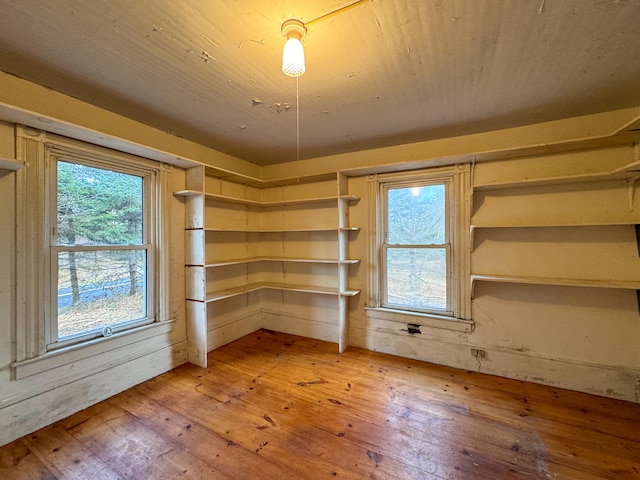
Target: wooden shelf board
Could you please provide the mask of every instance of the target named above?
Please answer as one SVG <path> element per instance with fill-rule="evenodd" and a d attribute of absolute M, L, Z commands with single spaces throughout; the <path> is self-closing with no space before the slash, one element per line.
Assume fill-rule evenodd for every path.
<path fill-rule="evenodd" d="M 283 200 L 273 201 L 269 201 L 261 202 L 260 206 L 264 207 L 279 206 L 303 205 L 312 204 L 334 202 L 340 199 L 348 201 L 355 201 L 359 200 L 359 197 L 352 195 L 346 195 L 337 197 L 339 196 L 320 197 L 300 199 Z"/>
<path fill-rule="evenodd" d="M 185 197 L 202 195 L 206 200 L 214 200 L 228 203 L 244 205 L 256 207 L 270 207 L 302 205 L 316 204 L 321 203 L 335 202 L 339 199 L 350 201 L 358 201 L 359 197 L 352 195 L 336 196 L 320 197 L 297 199 L 272 201 L 260 201 L 209 193 L 193 190 L 182 190 L 174 193 L 175 196 L 181 196 Z"/>
<path fill-rule="evenodd" d="M 262 261 L 275 262 L 308 263 L 321 264 L 356 264 L 360 262 L 360 260 L 354 259 L 341 260 L 335 259 L 302 258 L 268 257 L 250 257 L 244 258 L 214 261 L 201 266 L 207 268 L 211 268 L 230 265 L 253 263 Z"/>
<path fill-rule="evenodd" d="M 276 283 L 272 282 L 262 282 L 260 283 L 248 284 L 243 286 L 215 292 L 208 293 L 206 300 L 207 303 L 216 301 L 264 289 L 269 289 L 318 294 L 340 296 L 355 296 L 359 294 L 359 291 L 353 290 L 340 291 L 336 288 L 329 287 L 309 286 Z"/>
<path fill-rule="evenodd" d="M 628 220 L 618 221 L 612 221 L 577 223 L 563 223 L 533 224 L 471 224 L 471 230 L 480 229 L 497 229 L 520 228 L 543 228 L 566 227 L 586 227 L 609 226 L 623 226 L 634 225 L 640 223 L 640 219 L 637 221 Z"/>
<path fill-rule="evenodd" d="M 199 191 L 186 189 L 187 190 L 182 190 L 174 192 L 174 196 L 180 196 L 184 197 L 193 196 L 198 196 L 203 194 L 203 193 Z"/>
<path fill-rule="evenodd" d="M 316 232 L 352 231 L 359 231 L 359 228 L 353 227 L 347 227 L 345 228 L 317 228 L 285 229 L 235 229 L 213 228 L 205 228 L 205 232 L 218 232 L 241 233 L 293 233 Z"/>
<path fill-rule="evenodd" d="M 586 287 L 607 288 L 630 289 L 640 289 L 640 281 L 615 280 L 607 279 L 577 279 L 565 278 L 513 276 L 499 275 L 471 274 L 471 284 L 472 298 L 474 291 L 474 285 L 477 281 L 505 283 L 564 286 Z"/>
<path fill-rule="evenodd" d="M 15 159 L 0 157 L 0 170 L 5 170 L 16 171 L 26 167 L 26 164 Z"/>
<path fill-rule="evenodd" d="M 629 177 L 633 173 L 631 170 L 627 171 L 625 166 L 625 169 L 618 169 L 611 172 L 598 172 L 590 174 L 577 175 L 530 179 L 515 180 L 473 185 L 473 191 L 484 191 L 515 188 L 522 188 L 552 185 L 579 183 L 613 180 L 617 180 Z"/>
<path fill-rule="evenodd" d="M 310 174 L 291 177 L 275 178 L 267 180 L 256 177 L 251 175 L 234 172 L 219 167 L 215 167 L 210 165 L 200 164 L 205 170 L 205 175 L 223 179 L 230 182 L 260 188 L 268 188 L 276 186 L 280 186 L 296 184 L 303 184 L 335 179 L 336 173 L 332 172 L 317 174 Z"/>

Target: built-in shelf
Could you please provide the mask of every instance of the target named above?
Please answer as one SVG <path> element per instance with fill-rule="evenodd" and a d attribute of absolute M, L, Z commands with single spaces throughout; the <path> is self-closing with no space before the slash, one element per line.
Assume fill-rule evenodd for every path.
<path fill-rule="evenodd" d="M 480 229 L 499 229 L 522 228 L 552 228 L 575 227 L 589 227 L 612 226 L 624 226 L 633 225 L 640 223 L 640 219 L 634 221 L 630 219 L 628 220 L 596 222 L 597 221 L 576 223 L 554 222 L 535 224 L 471 224 L 471 230 Z"/>
<path fill-rule="evenodd" d="M 279 229 L 252 229 L 244 228 L 240 229 L 218 228 L 204 228 L 204 232 L 238 233 L 294 233 L 317 232 L 334 232 L 339 231 L 350 232 L 359 231 L 359 228 L 355 227 L 342 227 L 338 228 L 334 227 L 329 227 L 327 228 L 293 228 L 289 229 L 285 228 Z"/>
<path fill-rule="evenodd" d="M 349 290 L 341 291 L 337 288 L 329 287 L 312 286 L 293 284 L 286 284 L 271 282 L 260 282 L 214 292 L 207 293 L 205 303 L 213 302 L 264 289 L 268 289 L 277 290 L 337 296 L 345 296 L 349 297 L 358 295 L 360 292 L 357 290 Z"/>
<path fill-rule="evenodd" d="M 249 174 L 244 174 L 222 168 L 209 165 L 200 164 L 199 166 L 192 168 L 203 168 L 207 176 L 219 178 L 229 182 L 262 189 L 292 185 L 320 182 L 335 179 L 335 173 L 331 172 L 315 174 L 311 174 L 297 175 L 289 177 L 274 178 L 269 180 L 265 180 Z"/>
<path fill-rule="evenodd" d="M 589 184 L 588 188 L 555 188 L 548 185 L 527 191 L 513 189 L 480 193 L 476 198 L 475 210 L 470 223 L 476 228 L 576 227 L 585 226 L 631 225 L 640 223 L 640 196 L 636 191 L 640 185 L 640 174 L 630 178 Z"/>
<path fill-rule="evenodd" d="M 192 266 L 201 266 L 207 268 L 212 268 L 233 265 L 261 262 L 280 262 L 301 263 L 324 264 L 337 264 L 335 265 L 346 264 L 348 265 L 357 264 L 361 261 L 357 259 L 348 259 L 344 260 L 332 259 L 304 258 L 292 258 L 270 257 L 250 257 L 246 258 L 213 261 L 203 265 L 189 265 Z"/>
<path fill-rule="evenodd" d="M 561 278 L 541 277 L 519 276 L 471 274 L 471 295 L 474 296 L 474 287 L 476 282 L 480 281 L 487 282 L 508 283 L 538 285 L 570 286 L 581 287 L 614 288 L 623 289 L 640 290 L 640 280 L 634 281 L 607 279 L 583 279 Z"/>
<path fill-rule="evenodd" d="M 620 226 L 627 227 L 637 225 L 640 221 L 639 219 L 635 221 L 631 220 L 623 220 L 619 222 L 599 222 L 577 223 L 556 223 L 550 222 L 547 224 L 498 224 L 493 225 L 487 224 L 472 224 L 470 227 L 470 234 L 471 244 L 473 245 L 475 237 L 475 232 L 480 229 L 484 230 L 497 229 L 495 230 L 508 229 L 517 229 L 521 228 L 530 229 L 557 228 L 596 227 L 613 227 Z"/>
<path fill-rule="evenodd" d="M 490 183 L 479 183 L 473 185 L 473 189 L 478 191 L 517 188 L 521 188 L 552 185 L 591 182 L 605 181 L 628 178 L 633 175 L 640 173 L 640 159 L 618 168 L 610 171 L 605 171 L 562 176 L 534 178 L 518 179 L 498 181 Z"/>
<path fill-rule="evenodd" d="M 227 203 L 238 204 L 263 208 L 266 207 L 290 206 L 297 205 L 304 205 L 325 203 L 338 200 L 354 201 L 358 201 L 359 197 L 352 195 L 322 197 L 295 199 L 272 201 L 260 201 L 209 193 L 193 190 L 182 190 L 174 193 L 174 195 L 186 197 L 191 196 L 198 196 L 202 195 L 207 200 L 213 200 Z"/>
<path fill-rule="evenodd" d="M 16 171 L 26 167 L 26 164 L 16 159 L 0 157 L 0 170 L 7 170 Z"/>

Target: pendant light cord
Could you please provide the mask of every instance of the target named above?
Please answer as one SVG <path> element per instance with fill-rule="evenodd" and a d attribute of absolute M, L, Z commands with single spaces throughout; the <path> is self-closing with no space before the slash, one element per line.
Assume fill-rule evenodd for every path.
<path fill-rule="evenodd" d="M 299 77 L 296 77 L 296 143 L 296 161 L 300 161 L 300 137 L 299 114 Z"/>
<path fill-rule="evenodd" d="M 296 78 L 296 166 L 298 181 L 300 176 L 299 168 L 300 154 L 300 137 L 299 102 L 299 75 Z"/>

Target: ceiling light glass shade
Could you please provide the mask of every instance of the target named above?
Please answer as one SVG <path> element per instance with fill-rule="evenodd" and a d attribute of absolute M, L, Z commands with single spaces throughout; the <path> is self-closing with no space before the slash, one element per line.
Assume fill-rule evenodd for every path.
<path fill-rule="evenodd" d="M 305 65 L 304 50 L 300 40 L 294 37 L 289 37 L 284 45 L 282 61 L 282 71 L 287 75 L 293 77 L 298 77 L 305 73 Z"/>

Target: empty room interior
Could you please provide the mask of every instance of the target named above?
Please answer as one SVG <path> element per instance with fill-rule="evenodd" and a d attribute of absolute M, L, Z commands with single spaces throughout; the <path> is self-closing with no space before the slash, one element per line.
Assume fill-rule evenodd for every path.
<path fill-rule="evenodd" d="M 114 1 L 63 0 L 0 1 L 0 479 L 205 478 L 552 479 L 640 479 L 640 4 L 639 0 L 272 0 Z"/>

